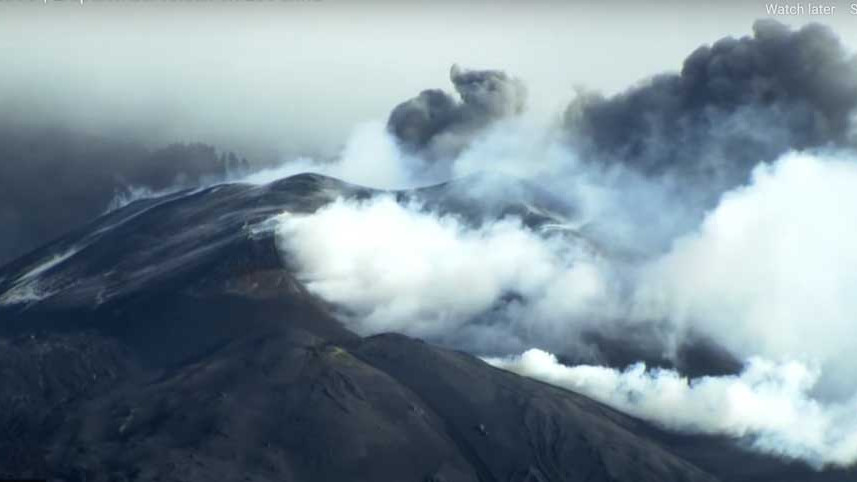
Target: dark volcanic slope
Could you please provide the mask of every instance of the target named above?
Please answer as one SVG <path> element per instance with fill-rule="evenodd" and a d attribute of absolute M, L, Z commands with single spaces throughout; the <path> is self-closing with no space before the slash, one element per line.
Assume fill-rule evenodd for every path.
<path fill-rule="evenodd" d="M 311 212 L 337 197 L 370 197 L 374 192 L 320 176 L 300 175 L 265 186 L 227 185 L 134 203 L 0 269 L 0 478 L 31 476 L 70 481 L 112 480 L 463 481 L 706 481 L 739 479 L 736 469 L 746 460 L 753 480 L 790 480 L 782 474 L 810 474 L 805 467 L 790 467 L 773 459 L 746 456 L 721 441 L 671 436 L 581 396 L 493 368 L 473 357 L 393 334 L 362 339 L 339 325 L 324 302 L 311 296 L 282 264 L 266 220 L 282 211 Z M 447 186 L 398 196 L 421 196 L 445 209 L 463 214 L 468 204 Z M 527 204 L 497 205 L 494 215 L 528 212 L 534 225 L 554 222 L 557 209 Z"/>

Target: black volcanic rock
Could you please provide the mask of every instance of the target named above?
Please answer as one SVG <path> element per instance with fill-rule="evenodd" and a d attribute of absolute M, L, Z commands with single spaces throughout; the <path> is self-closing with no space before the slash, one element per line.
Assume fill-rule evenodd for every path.
<path fill-rule="evenodd" d="M 340 325 L 331 306 L 311 295 L 282 262 L 266 220 L 282 212 L 309 213 L 338 197 L 366 198 L 378 193 L 317 175 L 300 175 L 265 186 L 226 185 L 137 202 L 107 215 L 0 269 L 0 478 L 37 477 L 65 481 L 245 481 L 588 481 L 843 480 L 854 472 L 831 472 L 835 478 L 787 479 L 787 473 L 816 475 L 804 466 L 744 453 L 720 438 L 674 436 L 582 396 L 494 368 L 472 356 L 394 334 L 361 338 Z M 396 194 L 403 199 L 417 198 L 463 216 L 476 213 L 453 185 Z M 528 202 L 496 204 L 494 214 L 532 212 L 534 227 L 562 220 L 562 208 L 545 206 L 536 193 Z"/>

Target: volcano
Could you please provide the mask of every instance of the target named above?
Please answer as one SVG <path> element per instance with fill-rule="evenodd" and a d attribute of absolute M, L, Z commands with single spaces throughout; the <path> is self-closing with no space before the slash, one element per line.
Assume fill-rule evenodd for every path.
<path fill-rule="evenodd" d="M 492 367 L 473 355 L 393 333 L 361 337 L 339 322 L 336 307 L 309 292 L 277 247 L 270 219 L 282 213 L 309 214 L 337 199 L 367 199 L 384 193 L 403 202 L 416 199 L 436 210 L 455 214 L 474 224 L 514 214 L 533 230 L 560 225 L 573 209 L 525 183 L 507 179 L 509 197 L 487 207 L 471 194 L 478 177 L 407 191 L 377 191 L 315 174 L 302 174 L 265 185 L 226 184 L 137 201 L 107 214 L 0 268 L 0 478 L 37 478 L 66 481 L 212 481 L 531 481 L 857 481 L 855 470 L 816 471 L 800 463 L 744 451 L 735 441 L 723 437 L 675 435 L 583 396 Z M 633 349 L 607 343 L 620 359 Z"/>

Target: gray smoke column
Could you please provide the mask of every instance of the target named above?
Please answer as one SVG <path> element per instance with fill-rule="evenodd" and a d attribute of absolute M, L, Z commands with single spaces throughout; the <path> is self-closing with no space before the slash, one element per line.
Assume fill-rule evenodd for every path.
<path fill-rule="evenodd" d="M 565 123 L 572 142 L 590 159 L 609 164 L 622 164 L 650 176 L 674 176 L 691 189 L 697 189 L 703 179 L 710 200 L 722 191 L 744 182 L 756 163 L 771 161 L 789 149 L 854 145 L 852 117 L 857 101 L 857 61 L 847 53 L 833 32 L 824 26 L 813 23 L 795 31 L 775 21 L 761 20 L 754 24 L 752 36 L 722 39 L 710 46 L 701 46 L 686 59 L 679 73 L 658 75 L 642 84 L 609 98 L 583 92 L 567 109 Z"/>
<path fill-rule="evenodd" d="M 311 292 L 340 308 L 341 320 L 363 335 L 397 331 L 488 357 L 494 365 L 580 392 L 671 430 L 733 437 L 752 450 L 804 461 L 819 469 L 857 464 L 857 385 L 854 380 L 857 358 L 849 348 L 857 312 L 857 226 L 857 163 L 852 120 L 857 102 L 857 64 L 828 29 L 814 24 L 795 31 L 775 22 L 757 22 L 752 37 L 722 39 L 691 54 L 680 73 L 662 75 L 611 98 L 582 95 L 568 110 L 563 125 L 535 122 L 529 114 L 506 118 L 518 109 L 482 74 L 465 83 L 455 69 L 452 73 L 461 101 L 439 91 L 428 91 L 396 108 L 388 125 L 394 146 L 411 152 L 379 155 L 407 171 L 422 158 L 457 175 L 490 170 L 523 177 L 575 207 L 575 215 L 535 228 L 512 216 L 475 225 L 441 210 L 391 197 L 354 201 L 340 200 L 310 215 L 282 214 L 275 222 L 279 249 Z M 510 199 L 517 199 L 500 183 L 485 182 L 479 189 Z M 391 145 L 383 138 L 370 147 Z"/>
<path fill-rule="evenodd" d="M 498 70 L 467 71 L 453 65 L 450 72 L 450 78 L 460 99 L 438 89 L 425 90 L 417 96 L 398 105 L 390 114 L 387 125 L 388 129 L 406 150 L 430 161 L 453 158 L 465 147 L 476 134 L 496 120 L 521 113 L 525 107 L 526 89 L 521 81 Z"/>

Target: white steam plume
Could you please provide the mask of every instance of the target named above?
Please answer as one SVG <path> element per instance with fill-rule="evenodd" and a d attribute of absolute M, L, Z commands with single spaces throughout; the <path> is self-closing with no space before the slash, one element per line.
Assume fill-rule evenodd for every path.
<path fill-rule="evenodd" d="M 437 179 L 422 179 L 414 175 L 413 167 L 420 162 L 400 150 L 395 141 L 387 131 L 383 121 L 368 121 L 356 126 L 340 151 L 334 158 L 324 160 L 307 157 L 300 157 L 286 160 L 273 167 L 266 167 L 250 172 L 230 172 L 225 181 L 258 185 L 267 184 L 294 175 L 310 172 L 326 175 L 364 186 L 382 189 L 398 189 L 431 183 Z M 117 193 L 107 207 L 107 212 L 121 208 L 138 200 L 164 196 L 188 188 L 179 184 L 160 190 L 153 190 L 149 188 L 137 186 L 128 186 L 124 191 Z M 201 180 L 200 186 L 207 187 L 223 183 L 223 179 L 207 178 Z"/>
<path fill-rule="evenodd" d="M 308 172 L 313 172 L 327 175 L 365 186 L 377 188 L 402 188 L 415 185 L 410 166 L 415 165 L 415 161 L 397 147 L 396 142 L 387 131 L 383 123 L 379 121 L 370 121 L 357 126 L 336 158 L 325 162 L 309 158 L 300 158 L 286 162 L 276 167 L 259 171 L 235 180 L 253 184 L 264 184 L 293 175 Z"/>
<path fill-rule="evenodd" d="M 324 298 L 348 308 L 352 326 L 363 334 L 394 330 L 425 337 L 469 337 L 468 345 L 479 344 L 482 349 L 494 350 L 492 340 L 499 342 L 507 349 L 521 346 L 517 339 L 550 337 L 575 326 L 560 323 L 566 319 L 581 319 L 599 307 L 596 297 L 607 291 L 604 285 L 607 281 L 587 247 L 556 236 L 543 236 L 524 227 L 517 218 L 505 218 L 473 229 L 455 216 L 441 216 L 425 211 L 417 204 L 401 205 L 388 196 L 361 202 L 337 201 L 312 215 L 300 216 L 284 214 L 279 217 L 278 235 L 282 249 L 296 264 L 309 289 Z M 490 313 L 490 326 L 474 324 L 473 319 Z"/>
<path fill-rule="evenodd" d="M 804 460 L 819 468 L 828 465 L 848 466 L 857 458 L 857 397 L 844 402 L 825 402 L 812 396 L 811 390 L 819 377 L 819 371 L 797 362 L 776 363 L 759 358 L 751 358 L 742 373 L 734 376 L 706 377 L 690 380 L 671 370 L 662 369 L 646 370 L 645 364 L 637 364 L 623 371 L 601 366 L 563 366 L 554 355 L 537 349 L 531 349 L 516 357 L 486 359 L 490 364 L 589 396 L 622 411 L 674 430 L 693 433 L 724 434 L 743 438 L 756 450 Z"/>
<path fill-rule="evenodd" d="M 792 153 L 772 165 L 761 165 L 755 170 L 751 184 L 724 195 L 718 207 L 706 217 L 698 231 L 677 240 L 669 253 L 649 264 L 637 289 L 635 315 L 639 317 L 658 317 L 708 335 L 735 353 L 745 357 L 759 355 L 776 359 L 787 357 L 811 360 L 822 364 L 825 374 L 820 387 L 830 395 L 848 396 L 857 388 L 852 375 L 857 369 L 857 354 L 850 348 L 857 329 L 857 160 L 845 154 L 814 155 L 805 153 Z"/>

